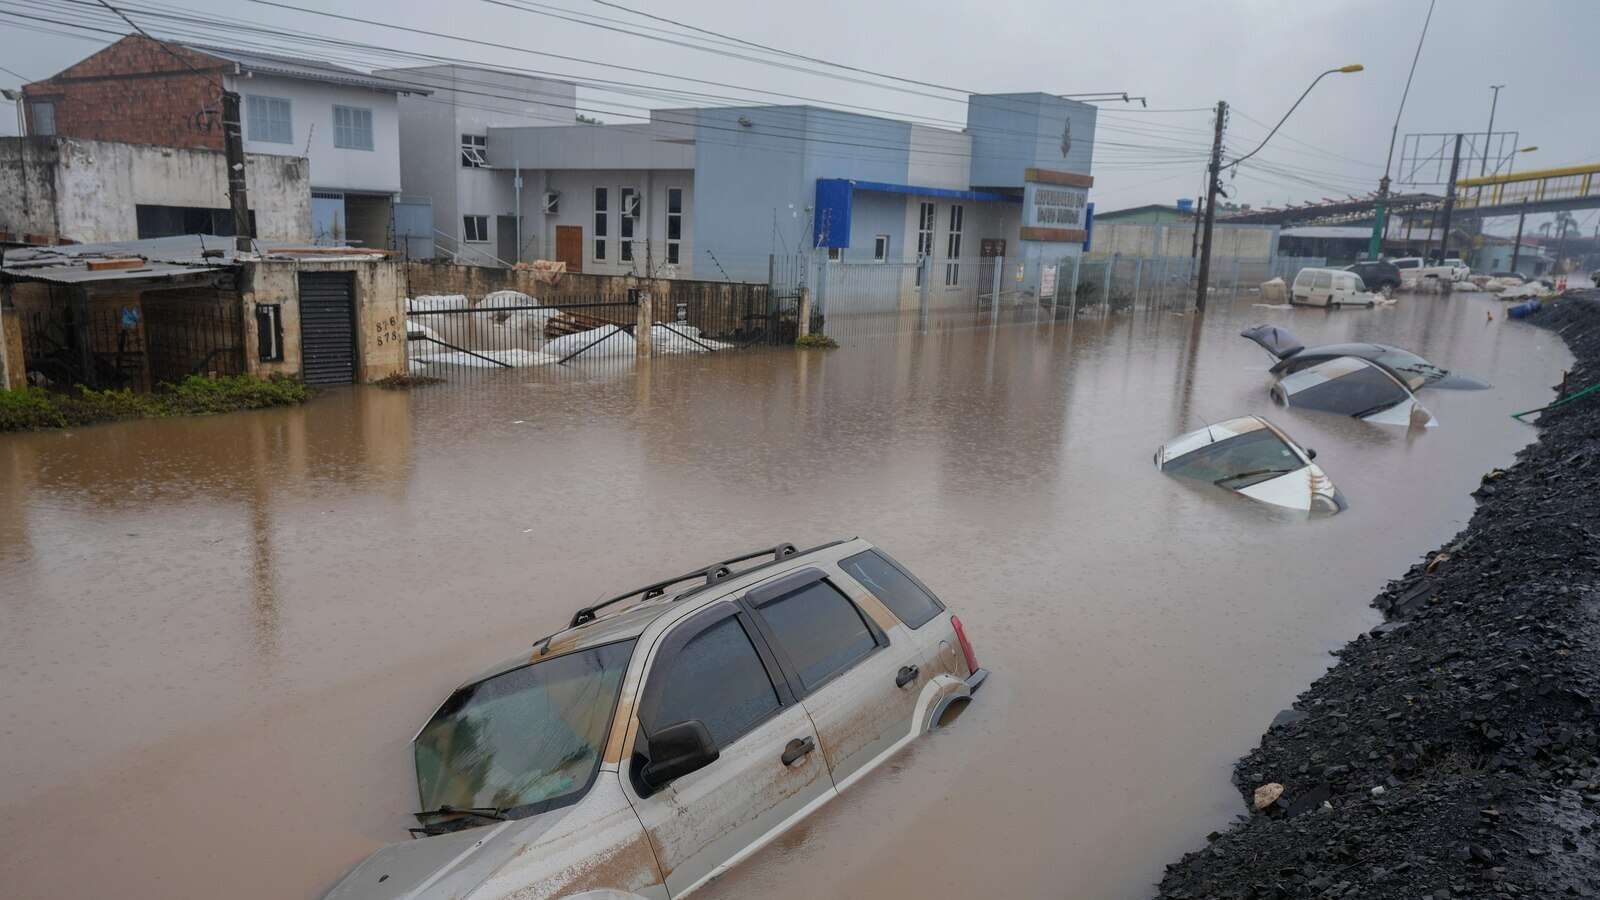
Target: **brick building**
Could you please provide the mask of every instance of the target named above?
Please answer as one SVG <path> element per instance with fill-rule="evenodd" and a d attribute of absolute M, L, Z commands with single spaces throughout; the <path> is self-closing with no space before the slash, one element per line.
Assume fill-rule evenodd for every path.
<path fill-rule="evenodd" d="M 241 94 L 245 150 L 251 154 L 306 157 L 309 161 L 313 236 L 321 242 L 388 248 L 394 246 L 394 200 L 400 189 L 398 96 L 405 93 L 427 94 L 425 88 L 320 61 L 223 48 L 162 42 L 130 34 L 50 78 L 23 86 L 26 134 L 204 150 L 222 150 L 221 89 Z"/>

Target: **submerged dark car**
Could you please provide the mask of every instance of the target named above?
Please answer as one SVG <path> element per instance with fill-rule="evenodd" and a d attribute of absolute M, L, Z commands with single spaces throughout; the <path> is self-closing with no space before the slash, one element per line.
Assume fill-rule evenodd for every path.
<path fill-rule="evenodd" d="M 1389 260 L 1370 260 L 1360 261 L 1345 267 L 1345 270 L 1357 274 L 1370 291 L 1397 290 L 1401 284 L 1400 270 Z"/>
<path fill-rule="evenodd" d="M 1341 357 L 1354 357 L 1374 363 L 1397 377 L 1413 392 L 1426 387 L 1445 389 L 1480 390 L 1490 388 L 1489 384 L 1471 377 L 1453 373 L 1401 348 L 1377 343 L 1343 343 L 1307 348 L 1287 329 L 1272 325 L 1262 324 L 1245 329 L 1240 335 L 1257 343 L 1278 360 L 1268 371 L 1280 377 Z"/>

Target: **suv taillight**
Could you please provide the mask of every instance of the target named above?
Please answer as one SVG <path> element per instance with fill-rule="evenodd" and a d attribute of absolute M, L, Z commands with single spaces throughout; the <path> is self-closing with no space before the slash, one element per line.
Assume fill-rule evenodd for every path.
<path fill-rule="evenodd" d="M 963 625 L 958 616 L 952 615 L 951 622 L 964 658 L 969 670 L 969 674 L 977 672 L 979 667 L 971 644 L 965 632 Z"/>

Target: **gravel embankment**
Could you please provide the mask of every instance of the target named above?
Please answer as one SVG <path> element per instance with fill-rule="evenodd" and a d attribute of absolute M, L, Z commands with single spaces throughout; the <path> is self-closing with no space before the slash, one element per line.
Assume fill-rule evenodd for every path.
<path fill-rule="evenodd" d="M 1390 585 L 1373 601 L 1389 621 L 1340 649 L 1338 664 L 1311 686 L 1235 767 L 1234 778 L 1246 805 L 1238 822 L 1168 868 L 1158 890 L 1161 900 L 1212 898 L 1345 898 L 1600 897 L 1600 391 L 1536 417 L 1540 435 L 1510 470 L 1488 472 L 1475 493 L 1479 505 L 1467 528 Z M 1530 320 L 1561 334 L 1577 360 L 1567 382 L 1569 395 L 1600 380 L 1600 291 L 1589 291 L 1550 304 Z M 1281 784 L 1281 798 L 1254 812 L 1257 788 Z"/>

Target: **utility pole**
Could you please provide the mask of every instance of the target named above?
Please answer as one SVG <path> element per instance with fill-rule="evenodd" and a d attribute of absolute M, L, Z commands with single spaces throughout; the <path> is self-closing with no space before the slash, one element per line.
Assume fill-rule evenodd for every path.
<path fill-rule="evenodd" d="M 1219 101 L 1216 108 L 1213 145 L 1208 170 L 1208 176 L 1195 307 L 1197 312 L 1205 311 L 1213 238 L 1216 199 L 1220 190 L 1220 174 L 1223 138 L 1228 106 L 1226 101 Z"/>
<path fill-rule="evenodd" d="M 1455 138 L 1453 159 L 1445 201 L 1440 239 L 1440 253 L 1439 257 L 1441 261 L 1448 256 L 1448 248 L 1450 236 L 1449 232 L 1456 193 L 1456 187 L 1464 134 L 1458 133 Z"/>
<path fill-rule="evenodd" d="M 1486 171 L 1487 158 L 1489 154 L 1489 145 L 1492 140 L 1493 132 L 1493 126 L 1499 91 L 1506 85 L 1490 85 L 1493 96 L 1483 152 L 1483 157 L 1480 167 L 1480 177 L 1483 177 Z"/>
<path fill-rule="evenodd" d="M 225 160 L 228 170 L 228 192 L 235 233 L 235 244 L 237 252 L 246 253 L 251 251 L 253 234 L 249 216 L 240 104 L 240 94 L 224 88 L 222 92 L 222 120 L 225 149 Z"/>
<path fill-rule="evenodd" d="M 1522 238 L 1526 213 L 1526 206 L 1519 213 L 1517 231 L 1510 266 L 1510 271 L 1516 272 L 1520 254 L 1520 246 Z"/>
<path fill-rule="evenodd" d="M 1374 210 L 1374 226 L 1369 240 L 1368 258 L 1374 260 L 1381 258 L 1382 240 L 1386 230 L 1387 203 L 1391 184 L 1390 169 L 1400 121 L 1414 76 L 1420 54 L 1437 0 L 1430 0 L 1430 6 L 1416 48 L 1406 83 L 1393 125 L 1384 175 L 1381 180 Z"/>

